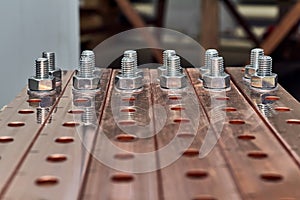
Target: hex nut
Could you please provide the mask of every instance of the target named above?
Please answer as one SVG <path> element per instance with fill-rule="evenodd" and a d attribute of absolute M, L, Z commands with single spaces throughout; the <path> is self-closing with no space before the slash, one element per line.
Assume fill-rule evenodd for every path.
<path fill-rule="evenodd" d="M 230 87 L 230 76 L 224 72 L 223 75 L 215 77 L 210 75 L 207 73 L 203 75 L 203 84 L 205 88 L 212 89 L 225 89 Z"/>
<path fill-rule="evenodd" d="M 172 76 L 162 75 L 160 78 L 160 85 L 162 88 L 171 89 L 180 89 L 186 87 L 187 85 L 186 75 L 182 74 L 183 75 L 176 76 Z"/>
<path fill-rule="evenodd" d="M 167 70 L 165 66 L 161 66 L 157 68 L 158 76 L 159 77 L 163 76 L 161 75 L 166 75 Z"/>
<path fill-rule="evenodd" d="M 251 65 L 246 65 L 245 67 L 245 71 L 244 76 L 245 78 L 250 79 L 252 75 L 253 76 L 256 72 L 256 68 L 252 68 L 254 67 Z"/>
<path fill-rule="evenodd" d="M 121 75 L 117 75 L 115 79 L 115 85 L 118 89 L 123 90 L 131 90 L 138 89 L 143 87 L 143 80 L 142 76 L 128 77 L 124 77 L 120 74 Z"/>
<path fill-rule="evenodd" d="M 62 78 L 62 72 L 60 68 L 56 68 L 55 70 L 51 70 L 49 71 L 49 75 L 53 76 L 54 77 L 56 82 L 60 82 L 62 80 L 61 76 Z"/>
<path fill-rule="evenodd" d="M 94 77 L 88 78 L 84 77 L 80 77 L 76 75 L 74 75 L 73 78 L 73 87 L 78 90 L 92 90 L 99 89 L 100 85 L 100 77 Z"/>
<path fill-rule="evenodd" d="M 48 77 L 50 78 L 44 79 L 38 79 L 34 77 L 30 77 L 28 80 L 28 89 L 31 91 L 50 91 L 55 89 L 55 78 L 52 76 Z"/>
<path fill-rule="evenodd" d="M 101 77 L 102 71 L 100 68 L 96 67 L 95 68 L 93 72 L 94 76 L 99 77 Z"/>
<path fill-rule="evenodd" d="M 255 73 L 251 78 L 251 87 L 260 89 L 267 90 L 273 89 L 277 87 L 278 79 L 278 78 L 277 74 L 273 73 L 272 74 L 271 76 L 259 76 Z"/>
<path fill-rule="evenodd" d="M 200 79 L 203 79 L 203 75 L 209 72 L 209 69 L 205 66 L 203 66 L 199 68 L 200 75 L 199 76 Z"/>
<path fill-rule="evenodd" d="M 136 72 L 136 76 L 142 76 L 140 77 L 144 78 L 144 74 L 143 69 L 139 69 L 139 67 Z"/>

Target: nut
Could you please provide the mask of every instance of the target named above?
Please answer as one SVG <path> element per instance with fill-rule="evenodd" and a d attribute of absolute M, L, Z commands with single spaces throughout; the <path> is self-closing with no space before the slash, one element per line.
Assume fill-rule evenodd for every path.
<path fill-rule="evenodd" d="M 128 77 L 124 77 L 121 75 L 117 75 L 115 79 L 115 84 L 118 89 L 125 90 L 131 90 L 138 89 L 143 87 L 143 80 L 142 76 Z"/>
<path fill-rule="evenodd" d="M 144 74 L 143 69 L 138 69 L 140 68 L 136 69 L 136 76 L 142 76 L 140 77 L 144 78 Z"/>
<path fill-rule="evenodd" d="M 259 76 L 255 73 L 251 78 L 251 87 L 261 89 L 267 89 L 265 90 L 276 88 L 277 86 L 278 81 L 278 77 L 277 74 L 273 73 L 272 74 L 271 76 Z"/>
<path fill-rule="evenodd" d="M 186 75 L 182 74 L 182 75 L 175 76 L 171 76 L 163 75 L 160 77 L 160 84 L 162 88 L 173 89 L 180 89 L 186 87 L 187 85 Z"/>
<path fill-rule="evenodd" d="M 157 68 L 158 72 L 158 77 L 161 77 L 162 75 L 166 75 L 167 71 L 166 67 L 165 66 L 161 66 Z"/>
<path fill-rule="evenodd" d="M 49 75 L 53 76 L 54 77 L 56 82 L 60 82 L 62 80 L 61 76 L 62 78 L 62 73 L 60 68 L 56 68 L 55 70 L 51 70 L 49 71 Z"/>
<path fill-rule="evenodd" d="M 222 76 L 210 76 L 212 75 L 205 73 L 203 76 L 204 87 L 210 89 L 222 89 L 229 88 L 230 86 L 230 76 L 228 74 L 224 73 L 223 72 Z"/>
<path fill-rule="evenodd" d="M 102 72 L 100 68 L 96 67 L 95 68 L 93 72 L 93 75 L 97 77 L 101 77 Z"/>
<path fill-rule="evenodd" d="M 80 77 L 76 75 L 74 75 L 73 78 L 73 86 L 75 89 L 82 90 L 94 90 L 99 88 L 100 86 L 100 77 L 92 77 L 88 78 L 84 77 Z"/>
<path fill-rule="evenodd" d="M 55 80 L 53 76 L 48 77 L 50 78 L 44 79 L 38 79 L 34 77 L 30 77 L 28 80 L 28 87 L 30 91 L 50 91 L 55 89 Z"/>
<path fill-rule="evenodd" d="M 199 68 L 200 75 L 199 76 L 200 79 L 203 79 L 203 75 L 209 72 L 209 69 L 205 66 L 203 66 Z"/>
<path fill-rule="evenodd" d="M 255 68 L 251 65 L 246 65 L 245 68 L 245 72 L 244 77 L 248 79 L 250 79 L 252 75 L 254 75 L 256 72 L 256 68 Z"/>

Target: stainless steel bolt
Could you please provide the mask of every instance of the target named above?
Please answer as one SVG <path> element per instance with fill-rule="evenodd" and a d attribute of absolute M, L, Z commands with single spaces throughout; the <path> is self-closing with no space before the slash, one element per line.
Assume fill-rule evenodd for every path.
<path fill-rule="evenodd" d="M 47 58 L 39 58 L 35 60 L 35 76 L 29 78 L 28 81 L 28 88 L 30 93 L 30 91 L 34 91 L 38 92 L 41 91 L 46 92 L 53 91 L 55 88 L 55 78 L 54 80 L 53 76 L 49 75 L 49 71 L 48 60 Z"/>
<path fill-rule="evenodd" d="M 95 76 L 99 76 L 99 77 L 101 76 L 101 72 L 100 68 L 96 67 L 96 60 L 94 52 L 91 50 L 84 50 L 83 52 L 82 50 L 81 57 L 87 57 L 91 59 L 92 63 L 92 70 Z"/>
<path fill-rule="evenodd" d="M 175 55 L 171 56 L 170 55 L 167 59 L 166 73 L 165 75 L 161 75 L 160 80 L 160 85 L 162 88 L 171 89 L 179 89 L 183 88 L 187 86 L 187 82 L 186 77 L 182 72 L 182 69 L 180 65 L 180 57 Z"/>
<path fill-rule="evenodd" d="M 124 90 L 131 90 L 138 89 L 143 87 L 143 80 L 142 76 L 136 74 L 135 67 L 135 59 L 130 57 L 123 57 L 121 63 L 121 69 L 122 73 L 117 75 L 115 79 L 115 84 L 117 89 Z"/>
<path fill-rule="evenodd" d="M 134 50 L 126 50 L 125 52 L 124 50 L 123 56 L 129 58 L 133 58 L 134 60 L 134 69 L 136 74 L 141 76 L 144 77 L 143 70 L 138 68 L 138 63 L 137 52 Z"/>
<path fill-rule="evenodd" d="M 225 89 L 230 88 L 230 76 L 226 73 L 224 71 L 224 62 L 223 57 L 213 57 L 212 59 L 211 57 L 211 62 L 209 72 L 203 74 L 203 84 L 205 88 L 210 89 L 217 90 L 221 89 Z"/>
<path fill-rule="evenodd" d="M 93 72 L 93 67 L 92 69 L 93 61 L 88 57 L 81 57 L 80 60 L 80 68 L 78 72 L 74 75 L 73 80 L 73 87 L 78 90 L 92 90 L 99 89 L 100 85 L 100 77 L 96 76 L 95 75 Z"/>
<path fill-rule="evenodd" d="M 50 75 L 54 76 L 54 77 L 56 81 L 56 86 L 60 86 L 61 84 L 62 77 L 61 70 L 60 68 L 56 68 L 55 57 L 55 53 L 53 52 L 43 52 L 42 55 L 43 58 L 47 58 L 48 59 L 49 73 Z"/>
<path fill-rule="evenodd" d="M 200 77 L 199 77 L 201 81 L 203 79 L 203 75 L 206 73 L 208 73 L 211 67 L 211 58 L 218 57 L 218 51 L 215 49 L 208 49 L 207 51 L 206 49 L 205 56 L 205 65 L 201 67 L 200 66 L 199 72 L 200 70 Z"/>
<path fill-rule="evenodd" d="M 87 107 L 83 109 L 85 110 L 84 111 L 81 116 L 81 120 L 84 124 L 85 125 L 96 125 L 96 115 L 95 108 L 93 107 Z"/>
<path fill-rule="evenodd" d="M 250 60 L 250 64 L 245 66 L 245 71 L 244 78 L 249 79 L 250 79 L 253 74 L 255 73 L 258 68 L 259 64 L 259 57 L 264 56 L 264 50 L 260 48 L 256 48 L 251 50 Z"/>
<path fill-rule="evenodd" d="M 272 72 L 272 58 L 269 56 L 261 56 L 260 58 L 259 56 L 258 67 L 258 68 L 255 74 L 251 76 L 251 89 L 268 90 L 266 91 L 276 89 L 278 81 L 278 77 L 277 74 L 273 73 Z"/>
<path fill-rule="evenodd" d="M 174 50 L 166 50 L 164 51 L 163 52 L 163 65 L 159 67 L 158 68 L 158 78 L 162 75 L 166 75 L 167 67 L 167 60 L 169 56 L 173 56 L 176 55 L 176 51 Z"/>

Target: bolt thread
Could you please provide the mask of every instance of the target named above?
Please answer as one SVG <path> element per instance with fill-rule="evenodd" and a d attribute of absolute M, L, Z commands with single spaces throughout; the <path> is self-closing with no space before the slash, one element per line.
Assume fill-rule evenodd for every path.
<path fill-rule="evenodd" d="M 252 49 L 251 52 L 250 64 L 251 64 L 253 68 L 257 69 L 259 65 L 259 57 L 264 56 L 264 50 L 260 48 L 254 48 L 256 49 Z"/>
<path fill-rule="evenodd" d="M 51 70 L 55 70 L 55 53 L 53 52 L 43 52 L 42 55 L 43 58 L 47 58 L 48 59 L 49 71 Z"/>
<path fill-rule="evenodd" d="M 257 72 L 258 77 L 259 76 L 271 76 L 272 74 L 272 58 L 269 56 L 263 56 L 259 57 L 259 64 Z"/>
<path fill-rule="evenodd" d="M 180 57 L 175 55 L 173 56 L 169 56 L 167 59 L 167 76 L 176 76 L 181 73 L 180 58 Z"/>
<path fill-rule="evenodd" d="M 138 63 L 137 62 L 137 52 L 133 50 L 126 50 L 125 52 L 124 50 L 123 56 L 129 58 L 133 58 L 134 60 L 134 69 L 137 70 Z"/>
<path fill-rule="evenodd" d="M 176 55 L 176 51 L 174 50 L 165 50 L 163 53 L 163 66 L 166 67 L 167 67 L 167 62 L 169 61 L 167 61 L 169 56 L 173 56 Z"/>
<path fill-rule="evenodd" d="M 268 104 L 260 104 L 256 105 L 258 106 L 260 112 L 266 117 L 271 117 L 272 115 L 272 106 Z"/>
<path fill-rule="evenodd" d="M 37 123 L 39 124 L 43 124 L 46 120 L 50 112 L 50 108 L 46 107 L 48 108 L 37 108 Z M 50 117 L 47 123 L 51 123 L 52 119 L 52 117 Z"/>
<path fill-rule="evenodd" d="M 36 76 L 37 79 L 44 79 L 49 78 L 49 74 L 48 59 L 46 58 L 39 58 L 35 60 Z"/>
<path fill-rule="evenodd" d="M 87 57 L 91 59 L 92 64 L 91 68 L 92 66 L 92 70 L 94 70 L 96 66 L 95 63 L 95 55 L 93 51 L 91 50 L 84 50 L 83 52 L 82 50 L 81 57 Z"/>
<path fill-rule="evenodd" d="M 224 62 L 223 57 L 213 57 L 212 59 L 211 57 L 210 70 L 210 75 L 215 77 L 221 75 L 223 72 L 224 74 Z"/>
<path fill-rule="evenodd" d="M 80 77 L 89 78 L 93 76 L 92 61 L 89 57 L 81 57 L 80 60 L 80 71 L 79 73 Z"/>
<path fill-rule="evenodd" d="M 205 56 L 205 67 L 208 69 L 212 68 L 211 67 L 211 58 L 218 57 L 218 51 L 215 49 L 208 49 L 207 51 L 206 49 Z"/>
<path fill-rule="evenodd" d="M 95 116 L 95 111 L 93 107 L 88 107 L 84 109 L 84 111 L 81 116 L 81 119 L 83 123 L 88 124 L 94 123 L 96 121 Z"/>
<path fill-rule="evenodd" d="M 121 62 L 121 66 L 122 64 L 121 68 L 123 77 L 125 77 L 130 78 L 135 77 L 135 68 L 134 70 L 135 60 L 133 58 L 123 57 L 122 61 Z"/>

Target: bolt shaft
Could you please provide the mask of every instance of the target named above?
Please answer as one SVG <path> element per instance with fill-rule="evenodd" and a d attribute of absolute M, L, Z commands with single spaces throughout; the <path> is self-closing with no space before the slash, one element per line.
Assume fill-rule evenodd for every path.
<path fill-rule="evenodd" d="M 49 78 L 49 72 L 48 59 L 46 58 L 39 58 L 35 60 L 36 74 L 36 78 L 39 79 L 44 79 Z"/>
<path fill-rule="evenodd" d="M 93 76 L 92 61 L 89 57 L 81 57 L 80 60 L 80 71 L 79 75 L 80 77 L 89 78 Z"/>
<path fill-rule="evenodd" d="M 252 49 L 251 52 L 251 56 L 250 60 L 251 58 L 250 64 L 253 68 L 258 69 L 259 63 L 259 57 L 264 56 L 264 50 L 260 48 L 254 48 L 256 49 Z"/>
<path fill-rule="evenodd" d="M 125 52 L 124 50 L 123 56 L 129 58 L 133 58 L 134 60 L 134 69 L 137 70 L 138 63 L 137 62 L 137 52 L 134 50 L 126 50 Z"/>
<path fill-rule="evenodd" d="M 205 66 L 208 70 L 209 69 L 211 68 L 210 64 L 211 66 L 211 58 L 218 57 L 218 51 L 215 49 L 208 49 L 207 51 L 206 49 L 205 56 Z"/>
<path fill-rule="evenodd" d="M 167 62 L 169 61 L 167 61 L 169 56 L 173 56 L 176 55 L 176 51 L 174 50 L 165 50 L 163 53 L 163 66 L 167 67 Z"/>
<path fill-rule="evenodd" d="M 224 74 L 224 62 L 223 57 L 213 57 L 212 59 L 211 57 L 210 68 L 210 75 L 216 77 L 222 75 L 223 72 Z"/>
<path fill-rule="evenodd" d="M 134 69 L 135 64 L 135 60 L 133 58 L 123 57 L 122 62 L 121 60 L 121 64 L 122 76 L 125 77 L 130 78 L 135 77 L 135 67 Z"/>
<path fill-rule="evenodd" d="M 167 76 L 176 76 L 181 73 L 180 58 L 180 57 L 175 55 L 173 56 L 169 56 L 167 59 Z"/>
<path fill-rule="evenodd" d="M 96 118 L 95 114 L 96 115 L 95 111 L 93 107 L 89 107 L 85 108 L 83 113 L 82 114 L 81 119 L 83 123 L 88 124 L 92 124 L 96 122 Z"/>
<path fill-rule="evenodd" d="M 47 58 L 48 60 L 49 67 L 49 71 L 54 70 L 55 70 L 55 53 L 53 52 L 43 52 L 42 55 L 43 58 Z"/>
<path fill-rule="evenodd" d="M 269 56 L 263 56 L 259 57 L 259 62 L 258 62 L 259 64 L 257 72 L 258 77 L 259 76 L 271 76 L 272 74 L 272 58 Z"/>
<path fill-rule="evenodd" d="M 81 57 L 87 57 L 91 59 L 92 65 L 92 70 L 96 69 L 95 68 L 95 55 L 93 51 L 91 50 L 84 50 L 83 52 L 82 50 Z"/>

